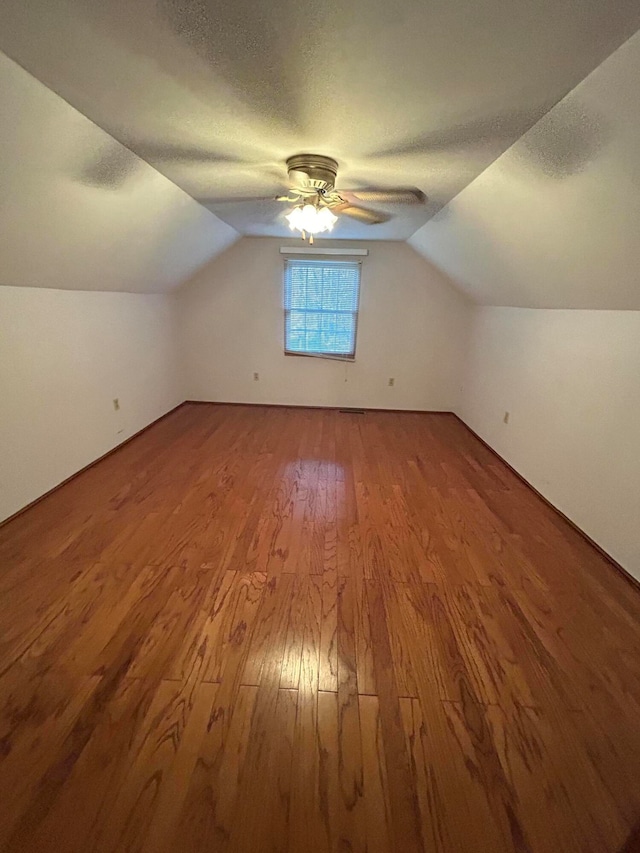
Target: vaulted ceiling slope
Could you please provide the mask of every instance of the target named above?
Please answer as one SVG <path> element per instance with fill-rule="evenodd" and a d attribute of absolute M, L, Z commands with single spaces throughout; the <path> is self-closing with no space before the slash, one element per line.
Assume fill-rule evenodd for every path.
<path fill-rule="evenodd" d="M 640 31 L 622 46 L 409 241 L 414 248 L 434 262 L 478 302 L 494 305 L 532 307 L 640 310 Z"/>
<path fill-rule="evenodd" d="M 281 191 L 286 156 L 308 150 L 338 158 L 340 186 L 416 186 L 429 196 L 427 208 L 413 208 L 387 223 L 371 227 L 341 218 L 336 237 L 404 240 L 447 203 L 640 26 L 640 4 L 635 0 L 461 0 L 317 0 L 309 5 L 298 0 L 103 0 L 3 0 L 0 6 L 0 47 L 46 84 L 149 163 L 244 234 L 284 235 L 283 209 L 273 204 L 220 204 L 212 200 L 226 196 L 274 195 Z"/>
<path fill-rule="evenodd" d="M 0 112 L 2 127 L 0 145 L 0 285 L 137 292 L 161 292 L 170 289 L 238 237 L 237 233 L 167 179 L 5 56 L 0 53 Z"/>

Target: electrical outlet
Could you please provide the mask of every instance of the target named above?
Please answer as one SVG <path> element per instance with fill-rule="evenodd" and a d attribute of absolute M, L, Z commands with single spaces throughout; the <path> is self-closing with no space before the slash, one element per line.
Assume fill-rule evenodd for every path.
<path fill-rule="evenodd" d="M 254 372 L 253 375 L 253 380 L 255 381 L 259 381 L 259 374 L 258 372 Z"/>
<path fill-rule="evenodd" d="M 119 411 L 120 407 L 119 400 L 119 398 L 114 398 L 113 401 L 113 407 L 115 411 Z"/>
<path fill-rule="evenodd" d="M 395 384 L 395 378 L 391 377 L 388 380 L 388 386 L 393 387 Z"/>
<path fill-rule="evenodd" d="M 503 421 L 506 425 L 507 424 L 509 423 L 510 413 L 507 411 L 506 410 L 504 414 Z"/>

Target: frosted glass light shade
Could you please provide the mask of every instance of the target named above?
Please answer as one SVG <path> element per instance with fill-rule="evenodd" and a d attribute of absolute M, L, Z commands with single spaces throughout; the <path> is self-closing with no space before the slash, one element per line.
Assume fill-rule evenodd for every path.
<path fill-rule="evenodd" d="M 303 232 L 313 235 L 327 231 L 331 231 L 338 218 L 326 207 L 318 208 L 311 204 L 304 205 L 295 207 L 286 217 L 291 230 Z"/>

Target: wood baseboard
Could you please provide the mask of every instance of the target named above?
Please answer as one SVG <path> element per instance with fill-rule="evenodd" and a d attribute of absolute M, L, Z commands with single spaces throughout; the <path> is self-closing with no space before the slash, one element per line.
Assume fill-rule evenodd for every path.
<path fill-rule="evenodd" d="M 185 400 L 164 414 L 145 426 L 123 441 L 77 471 L 8 517 L 0 521 L 0 528 L 7 524 L 33 507 L 74 479 L 92 467 L 119 450 L 146 431 L 185 405 Z"/>
<path fill-rule="evenodd" d="M 561 511 L 505 459 L 458 415 L 454 413 L 454 417 L 479 441 L 511 471 L 514 475 L 570 526 L 613 567 L 636 589 L 640 591 L 640 581 L 633 576 L 570 518 Z"/>
<path fill-rule="evenodd" d="M 377 408 L 362 406 L 339 406 L 296 404 L 280 404 L 256 402 L 213 401 L 203 400 L 185 400 L 186 404 L 199 405 L 209 405 L 275 408 L 288 408 L 317 410 L 338 411 L 356 409 L 368 412 L 418 414 L 431 414 L 448 415 L 456 417 L 452 411 L 448 410 L 425 410 L 403 409 Z"/>

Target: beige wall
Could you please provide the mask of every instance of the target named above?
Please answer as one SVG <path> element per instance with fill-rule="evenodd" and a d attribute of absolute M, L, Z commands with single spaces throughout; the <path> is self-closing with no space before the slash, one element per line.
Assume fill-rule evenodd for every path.
<path fill-rule="evenodd" d="M 280 246 L 295 244 L 295 239 L 243 238 L 182 288 L 178 296 L 185 393 L 188 399 L 206 400 L 436 410 L 451 410 L 458 402 L 470 305 L 445 278 L 404 243 L 382 242 L 363 244 L 371 252 L 363 261 L 356 361 L 350 365 L 331 360 L 283 356 L 283 258 L 279 253 Z M 388 378 L 395 378 L 395 387 L 388 387 Z M 261 376 L 257 382 L 252 379 L 255 371 Z M 342 249 L 350 244 L 340 241 Z"/>
<path fill-rule="evenodd" d="M 536 488 L 627 569 L 640 579 L 640 311 L 545 310 L 483 307 L 475 309 L 473 332 L 468 358 L 463 399 L 458 411 L 462 418 Z M 503 424 L 505 410 L 510 413 L 509 424 Z"/>
<path fill-rule="evenodd" d="M 177 376 L 171 296 L 61 291 L 45 289 L 0 287 L 0 506 L 0 519 L 5 518 L 82 468 L 182 401 Z M 120 410 L 114 411 L 112 399 L 119 398 Z"/>

